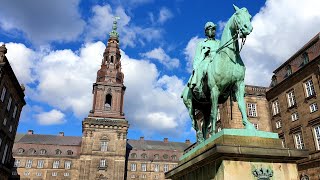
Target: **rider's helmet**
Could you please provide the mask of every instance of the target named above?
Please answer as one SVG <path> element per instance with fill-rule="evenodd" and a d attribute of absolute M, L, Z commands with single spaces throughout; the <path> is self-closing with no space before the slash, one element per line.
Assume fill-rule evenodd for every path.
<path fill-rule="evenodd" d="M 205 25 L 205 29 L 204 27 L 205 31 L 208 27 L 214 27 L 215 29 L 216 25 L 214 23 L 209 21 L 209 23 L 208 21 Z"/>

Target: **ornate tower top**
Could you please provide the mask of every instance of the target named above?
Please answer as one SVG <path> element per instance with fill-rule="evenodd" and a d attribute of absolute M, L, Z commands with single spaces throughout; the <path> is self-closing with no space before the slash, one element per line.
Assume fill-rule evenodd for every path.
<path fill-rule="evenodd" d="M 114 18 L 112 30 L 109 34 L 111 39 L 113 36 L 113 38 L 117 38 L 118 40 L 119 35 L 117 31 L 117 20 L 121 19 L 119 18 L 121 17 L 115 16 Z"/>
<path fill-rule="evenodd" d="M 93 88 L 94 99 L 93 100 L 93 106 L 92 110 L 89 115 L 91 117 L 109 118 L 124 119 L 123 106 L 123 99 L 124 95 L 125 87 L 123 83 L 124 76 L 121 70 L 121 57 L 118 39 L 119 35 L 117 31 L 117 21 L 120 17 L 115 17 L 112 30 L 109 34 L 110 34 L 103 56 L 101 67 L 97 73 L 96 83 L 94 83 Z"/>

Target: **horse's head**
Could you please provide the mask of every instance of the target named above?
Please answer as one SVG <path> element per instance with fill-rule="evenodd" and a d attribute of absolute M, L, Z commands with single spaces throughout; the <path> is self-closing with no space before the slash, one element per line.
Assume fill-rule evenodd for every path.
<path fill-rule="evenodd" d="M 252 24 L 251 26 L 251 21 L 250 21 L 252 16 L 251 16 L 246 8 L 241 8 L 241 9 L 234 5 L 233 5 L 236 12 L 235 12 L 234 16 L 235 16 L 234 18 L 237 30 L 239 30 L 240 36 L 241 37 L 245 37 L 251 33 L 253 29 Z"/>

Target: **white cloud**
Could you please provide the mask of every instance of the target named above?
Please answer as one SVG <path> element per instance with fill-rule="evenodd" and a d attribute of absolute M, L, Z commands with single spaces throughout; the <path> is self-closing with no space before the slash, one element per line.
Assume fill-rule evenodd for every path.
<path fill-rule="evenodd" d="M 158 22 L 162 24 L 165 23 L 168 19 L 173 18 L 173 14 L 172 13 L 168 8 L 164 7 L 162 7 L 159 12 L 159 17 Z"/>
<path fill-rule="evenodd" d="M 191 72 L 193 68 L 192 66 L 195 54 L 196 48 L 198 43 L 204 39 L 202 38 L 198 38 L 198 36 L 194 37 L 192 37 L 189 41 L 185 49 L 184 48 L 184 53 L 187 63 L 187 68 L 188 72 Z"/>
<path fill-rule="evenodd" d="M 155 65 L 145 60 L 138 60 L 130 58 L 123 51 L 122 53 L 123 71 L 125 75 L 125 85 L 128 87 L 125 95 L 125 108 L 126 116 L 133 128 L 138 128 L 147 133 L 155 133 L 159 132 L 164 134 L 169 133 L 177 136 L 177 133 L 183 132 L 186 125 L 185 121 L 188 119 L 188 114 L 180 96 L 184 85 L 182 80 L 175 76 L 159 76 L 159 73 Z"/>
<path fill-rule="evenodd" d="M 162 30 L 153 27 L 149 27 L 145 28 L 133 25 L 130 24 L 131 19 L 120 5 L 114 12 L 110 5 L 107 4 L 103 6 L 96 5 L 92 9 L 94 16 L 89 20 L 86 38 L 88 41 L 96 39 L 105 39 L 106 37 L 112 29 L 113 19 L 114 16 L 119 16 L 121 20 L 118 20 L 118 33 L 120 34 L 121 44 L 124 47 L 131 46 L 129 47 L 134 47 L 138 44 L 144 45 L 145 41 L 149 42 L 155 40 L 159 40 L 162 35 Z"/>
<path fill-rule="evenodd" d="M 42 125 L 51 125 L 62 124 L 66 122 L 66 120 L 64 118 L 65 116 L 61 111 L 54 109 L 48 112 L 44 112 L 36 115 L 36 118 L 39 124 Z"/>
<path fill-rule="evenodd" d="M 34 74 L 32 71 L 32 67 L 33 69 L 36 59 L 36 53 L 32 50 L 28 48 L 23 44 L 17 43 L 8 43 L 7 42 L 6 47 L 8 50 L 6 56 L 12 67 L 13 71 L 14 71 L 16 76 L 19 81 L 19 83 L 21 83 L 25 84 L 33 82 L 35 79 Z"/>
<path fill-rule="evenodd" d="M 164 65 L 168 68 L 175 68 L 179 67 L 179 60 L 176 58 L 172 58 L 168 55 L 165 52 L 161 47 L 157 48 L 156 48 L 148 52 L 140 54 L 143 55 L 141 56 L 147 58 L 154 59 L 158 60 L 160 63 Z"/>
<path fill-rule="evenodd" d="M 0 8 L 0 27 L 11 34 L 13 30 L 22 32 L 32 42 L 36 44 L 44 44 L 53 41 L 75 41 L 78 36 L 82 33 L 85 25 L 85 23 L 81 18 L 78 8 L 79 0 L 69 0 L 67 1 L 63 0 L 47 1 L 30 0 L 26 1 L 2 1 Z"/>
<path fill-rule="evenodd" d="M 319 9 L 320 5 L 320 1 L 316 0 L 307 0 L 302 2 L 298 0 L 268 0 L 265 6 L 261 9 L 259 13 L 254 16 L 252 21 L 253 31 L 248 37 L 242 53 L 242 57 L 247 67 L 246 83 L 260 85 L 268 86 L 270 82 L 273 70 L 283 63 L 314 36 L 319 32 L 320 22 L 320 13 Z"/>

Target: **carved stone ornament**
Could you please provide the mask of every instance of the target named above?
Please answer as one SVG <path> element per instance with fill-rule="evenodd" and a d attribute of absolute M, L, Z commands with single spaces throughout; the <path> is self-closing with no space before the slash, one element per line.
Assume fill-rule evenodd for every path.
<path fill-rule="evenodd" d="M 262 168 L 254 168 L 254 171 L 253 169 L 252 174 L 255 175 L 253 176 L 257 178 L 257 180 L 270 180 L 270 179 L 273 175 L 273 170 L 270 168 L 266 168 L 260 167 Z"/>

